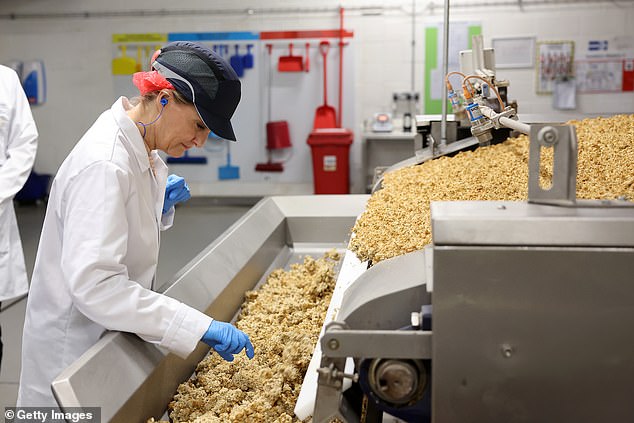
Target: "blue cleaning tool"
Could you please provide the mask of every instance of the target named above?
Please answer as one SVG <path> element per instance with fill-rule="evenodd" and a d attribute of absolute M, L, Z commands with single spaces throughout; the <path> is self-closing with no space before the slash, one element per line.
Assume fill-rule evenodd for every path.
<path fill-rule="evenodd" d="M 27 62 L 23 63 L 22 76 L 22 84 L 26 95 L 30 104 L 35 105 L 43 104 L 46 100 L 46 81 L 43 61 L 39 60 Z"/>
<path fill-rule="evenodd" d="M 244 57 L 239 54 L 239 46 L 237 43 L 235 46 L 235 53 L 234 55 L 230 57 L 230 64 L 236 73 L 238 77 L 243 77 L 244 75 L 243 58 Z"/>
<path fill-rule="evenodd" d="M 243 64 L 243 68 L 246 69 L 250 69 L 254 67 L 254 58 L 252 53 L 251 52 L 251 48 L 253 48 L 253 44 L 248 44 L 247 47 L 247 54 L 243 56 L 242 55 Z"/>
<path fill-rule="evenodd" d="M 167 157 L 167 163 L 174 164 L 207 164 L 207 157 L 203 156 L 189 156 L 189 152 L 185 151 L 184 155 L 181 157 Z"/>
<path fill-rule="evenodd" d="M 230 141 L 226 141 L 227 147 L 227 164 L 224 166 L 219 166 L 218 171 L 218 179 L 222 180 L 240 179 L 239 171 L 239 167 L 231 165 Z"/>

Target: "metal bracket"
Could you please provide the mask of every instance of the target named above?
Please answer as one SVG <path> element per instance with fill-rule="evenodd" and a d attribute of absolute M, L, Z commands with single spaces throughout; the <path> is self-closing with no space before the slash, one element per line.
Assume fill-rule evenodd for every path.
<path fill-rule="evenodd" d="M 506 128 L 508 126 L 503 125 L 500 121 L 501 118 L 507 118 L 512 120 L 517 121 L 518 119 L 515 109 L 509 106 L 508 105 L 506 109 L 499 113 L 495 113 L 494 117 L 490 118 L 493 123 L 495 128 L 498 129 L 502 128 Z"/>
<path fill-rule="evenodd" d="M 574 126 L 567 125 L 535 124 L 530 126 L 528 194 L 528 202 L 555 205 L 575 205 L 576 199 L 577 144 L 576 132 Z M 548 190 L 540 187 L 540 173 L 541 149 L 553 147 L 553 166 L 552 185 Z"/>
<path fill-rule="evenodd" d="M 520 131 L 528 133 L 530 141 L 529 150 L 528 201 L 530 203 L 574 207 L 595 208 L 599 207 L 622 208 L 629 208 L 634 207 L 634 203 L 625 198 L 594 200 L 577 200 L 576 193 L 577 154 L 578 154 L 576 131 L 574 126 L 568 125 L 544 124 L 534 124 L 528 125 L 518 122 L 512 117 L 512 121 L 500 114 L 496 119 L 501 125 L 513 128 L 518 127 Z M 552 186 L 548 189 L 543 189 L 540 185 L 541 149 L 553 147 Z M 530 129 L 526 132 L 520 125 L 524 125 Z M 495 117 L 490 116 L 487 111 L 487 117 L 495 121 Z"/>
<path fill-rule="evenodd" d="M 343 378 L 347 376 L 343 371 L 346 359 L 342 358 L 332 359 L 322 354 L 321 368 L 317 370 L 319 373 L 317 391 L 315 401 L 315 407 L 313 413 L 313 423 L 330 423 L 334 418 L 346 423 L 351 423 L 357 420 L 355 415 L 347 401 L 342 395 Z"/>
<path fill-rule="evenodd" d="M 426 331 L 367 330 L 327 330 L 321 338 L 321 345 L 323 354 L 331 358 L 340 357 L 391 358 L 431 359 L 431 349 L 432 331 Z"/>
<path fill-rule="evenodd" d="M 379 358 L 398 358 L 431 359 L 431 344 L 432 332 L 428 331 L 367 330 L 353 330 L 347 329 L 344 323 L 333 321 L 328 324 L 321 340 L 322 354 L 320 367 L 318 371 L 318 385 L 313 416 L 313 422 L 318 423 L 330 422 L 334 417 L 346 423 L 356 421 L 356 418 L 342 394 L 343 378 L 349 378 L 354 381 L 358 379 L 358 375 L 344 373 L 346 358 L 350 357 Z"/>

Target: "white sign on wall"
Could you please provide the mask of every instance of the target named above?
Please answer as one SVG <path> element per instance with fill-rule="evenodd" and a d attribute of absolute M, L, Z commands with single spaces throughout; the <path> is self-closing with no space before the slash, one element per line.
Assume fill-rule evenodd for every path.
<path fill-rule="evenodd" d="M 527 36 L 525 37 L 507 37 L 493 38 L 491 41 L 495 54 L 496 68 L 532 68 L 534 64 L 535 36 Z"/>

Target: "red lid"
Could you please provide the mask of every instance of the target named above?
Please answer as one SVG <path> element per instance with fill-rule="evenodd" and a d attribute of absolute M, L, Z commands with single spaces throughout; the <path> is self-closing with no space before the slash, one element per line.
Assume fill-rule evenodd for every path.
<path fill-rule="evenodd" d="M 318 129 L 314 129 L 309 135 L 307 143 L 310 145 L 326 145 L 330 144 L 343 145 L 350 145 L 353 141 L 353 133 L 351 130 L 343 128 L 320 128 Z"/>

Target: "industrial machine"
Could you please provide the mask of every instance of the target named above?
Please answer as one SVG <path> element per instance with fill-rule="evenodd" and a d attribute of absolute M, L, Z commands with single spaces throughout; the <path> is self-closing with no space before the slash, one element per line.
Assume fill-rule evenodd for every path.
<path fill-rule="evenodd" d="M 452 117 L 444 120 L 432 115 L 419 120 L 419 131 L 424 134 L 422 147 L 428 146 L 442 148 L 449 144 L 461 141 L 465 148 L 473 144 L 473 136 L 480 145 L 488 145 L 492 142 L 502 142 L 508 137 L 509 131 L 505 128 L 499 128 L 495 131 L 489 132 L 490 136 L 486 138 L 478 137 L 478 133 L 473 130 L 474 126 L 477 122 L 469 105 L 477 102 L 499 112 L 503 111 L 508 103 L 507 96 L 509 81 L 497 79 L 495 72 L 495 56 L 493 48 L 484 48 L 482 35 L 472 37 L 472 49 L 459 52 L 460 71 L 449 72 L 445 77 L 448 98 L 450 102 L 454 113 Z M 457 75 L 462 76 L 461 85 L 458 89 L 454 89 L 450 78 Z M 514 102 L 509 106 L 516 110 L 518 105 Z M 446 127 L 443 134 L 443 123 Z"/>
<path fill-rule="evenodd" d="M 478 147 L 503 142 L 508 138 L 514 128 L 501 125 L 495 126 L 487 121 L 483 121 L 477 113 L 480 105 L 485 106 L 495 112 L 517 113 L 517 103 L 506 100 L 509 81 L 497 79 L 495 73 L 495 60 L 494 49 L 484 48 L 482 36 L 473 36 L 472 41 L 473 49 L 460 52 L 460 71 L 449 72 L 445 78 L 448 98 L 452 104 L 453 114 L 444 115 L 432 114 L 416 115 L 414 121 L 417 134 L 414 139 L 413 156 L 397 163 L 384 170 L 374 182 L 372 192 L 381 188 L 382 176 L 394 170 L 418 164 L 442 156 L 451 156 L 461 151 L 472 150 Z M 546 121 L 552 122 L 552 116 L 546 120 L 540 116 L 526 116 L 527 122 L 534 123 Z M 451 82 L 451 77 L 462 76 L 460 89 L 455 89 Z M 406 96 L 394 94 L 395 105 Z M 411 94 L 408 99 L 415 101 Z"/>
<path fill-rule="evenodd" d="M 506 125 L 530 135 L 528 202 L 431 202 L 432 244 L 424 249 L 377 263 L 351 283 L 342 300 L 336 319 L 328 324 L 321 339 L 321 359 L 313 422 L 322 423 L 336 418 L 344 422 L 382 422 L 383 412 L 408 422 L 457 422 L 627 421 L 632 418 L 628 386 L 634 374 L 634 342 L 626 337 L 634 328 L 634 203 L 622 200 L 586 201 L 576 200 L 576 136 L 573 127 L 562 125 L 528 125 L 517 121 L 510 109 L 497 113 L 487 106 L 478 106 L 488 128 Z M 551 189 L 542 188 L 539 179 L 541 149 L 554 148 L 553 176 Z M 345 384 L 356 386 L 361 395 L 346 395 Z M 352 359 L 354 371 L 345 366 Z"/>
<path fill-rule="evenodd" d="M 373 267 L 343 260 L 336 287 L 345 287 L 316 349 L 302 392 L 313 392 L 312 421 L 379 422 L 387 414 L 408 422 L 630 421 L 631 413 L 630 383 L 634 374 L 634 343 L 627 336 L 634 328 L 634 203 L 619 200 L 583 201 L 575 199 L 576 139 L 573 127 L 557 125 L 528 125 L 518 121 L 512 113 L 497 113 L 480 105 L 482 115 L 494 125 L 508 125 L 530 134 L 529 202 L 432 202 L 433 243 L 424 249 L 377 263 Z M 271 270 L 298 261 L 303 254 L 320 254 L 334 246 L 345 251 L 347 234 L 368 200 L 368 195 L 325 196 L 266 197 L 180 271 L 165 293 L 224 320 L 230 320 L 239 309 L 244 291 L 255 288 Z M 54 381 L 52 388 L 62 409 L 100 405 L 102 422 L 143 422 L 150 416 L 162 416 L 179 383 L 186 380 L 209 349 L 202 345 L 184 361 L 130 334 L 108 333 Z M 540 149 L 554 149 L 554 171 L 551 190 L 543 190 L 539 183 Z"/>

